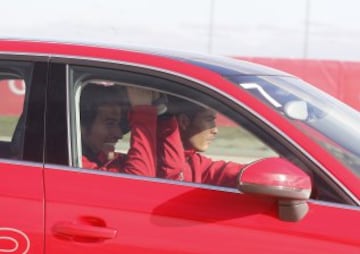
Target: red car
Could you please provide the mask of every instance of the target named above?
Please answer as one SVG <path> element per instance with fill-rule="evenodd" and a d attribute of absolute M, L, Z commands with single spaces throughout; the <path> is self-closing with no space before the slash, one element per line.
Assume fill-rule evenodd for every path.
<path fill-rule="evenodd" d="M 0 40 L 0 187 L 0 253 L 212 253 L 360 253 L 360 117 L 359 113 L 297 78 L 282 72 L 238 60 L 160 50 L 122 49 L 60 43 Z M 239 176 L 236 188 L 197 182 L 172 180 L 159 177 L 143 176 L 89 169 L 82 165 L 82 128 L 80 124 L 80 98 L 83 90 L 89 83 L 101 86 L 133 87 L 158 93 L 167 98 L 175 97 L 216 110 L 218 131 L 217 136 L 205 153 L 208 158 L 246 164 Z M 116 146 L 117 151 L 127 151 L 127 135 Z"/>

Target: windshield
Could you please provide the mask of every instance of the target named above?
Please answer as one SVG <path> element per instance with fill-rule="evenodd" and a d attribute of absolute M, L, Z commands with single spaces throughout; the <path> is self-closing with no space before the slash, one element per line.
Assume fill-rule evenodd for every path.
<path fill-rule="evenodd" d="M 318 143 L 344 164 L 348 168 L 360 177 L 360 113 L 325 93 L 301 80 L 291 77 L 269 76 L 229 76 L 228 79 L 245 89 L 255 96 L 275 109 L 286 117 L 296 125 L 300 130 Z"/>

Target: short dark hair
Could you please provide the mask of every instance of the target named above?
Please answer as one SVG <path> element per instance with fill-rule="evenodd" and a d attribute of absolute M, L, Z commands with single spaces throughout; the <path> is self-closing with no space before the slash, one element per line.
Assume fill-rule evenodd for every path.
<path fill-rule="evenodd" d="M 82 127 L 89 128 L 93 123 L 96 117 L 98 108 L 104 105 L 111 105 L 115 104 L 122 107 L 122 114 L 126 116 L 126 112 L 128 111 L 128 105 L 125 89 L 119 86 L 104 86 L 104 85 L 89 83 L 82 89 L 80 97 L 80 121 Z"/>
<path fill-rule="evenodd" d="M 174 115 L 176 116 L 180 114 L 184 114 L 188 116 L 192 121 L 197 114 L 203 111 L 207 108 L 191 101 L 174 96 L 169 96 L 168 99 L 168 114 Z"/>

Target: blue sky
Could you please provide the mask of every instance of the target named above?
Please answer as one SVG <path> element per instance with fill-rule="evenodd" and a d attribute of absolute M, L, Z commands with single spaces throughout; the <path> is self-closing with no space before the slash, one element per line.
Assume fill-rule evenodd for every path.
<path fill-rule="evenodd" d="M 93 0 L 64 0 L 60 1 L 44 0 L 13 0 L 2 3 L 0 19 L 0 37 L 9 37 L 101 43 L 135 45 L 194 51 L 222 55 L 277 57 L 296 58 L 355 60 L 360 62 L 360 14 L 360 1 L 356 0 L 212 0 Z"/>

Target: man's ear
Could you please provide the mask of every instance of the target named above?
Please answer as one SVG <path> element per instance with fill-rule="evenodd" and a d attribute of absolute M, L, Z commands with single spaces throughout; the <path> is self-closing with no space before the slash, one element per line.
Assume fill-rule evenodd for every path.
<path fill-rule="evenodd" d="M 182 113 L 178 115 L 177 118 L 180 130 L 182 131 L 186 131 L 188 128 L 190 124 L 190 118 L 185 114 Z"/>

